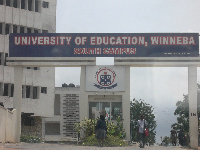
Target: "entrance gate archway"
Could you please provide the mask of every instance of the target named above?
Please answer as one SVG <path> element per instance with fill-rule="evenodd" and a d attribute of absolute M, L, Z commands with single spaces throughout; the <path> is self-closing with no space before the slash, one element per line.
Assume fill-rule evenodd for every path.
<path fill-rule="evenodd" d="M 197 103 L 197 69 L 200 65 L 200 58 L 193 58 L 115 58 L 114 63 L 116 65 L 123 65 L 131 67 L 188 67 L 188 83 L 189 105 L 189 112 L 190 138 L 191 146 L 194 147 L 198 147 L 198 126 Z M 32 58 L 24 59 L 8 58 L 8 60 L 7 65 L 10 66 L 14 67 L 14 82 L 15 86 L 14 92 L 15 90 L 14 99 L 14 107 L 17 111 L 18 120 L 17 125 L 17 130 L 16 131 L 20 131 L 20 127 L 21 107 L 21 100 L 22 94 L 21 90 L 22 84 L 22 67 L 34 66 L 37 67 L 79 67 L 89 65 L 96 65 L 96 59 L 94 58 L 86 58 L 83 60 L 75 60 L 78 58 L 72 58 L 71 60 L 67 59 L 60 59 L 53 62 L 52 61 L 51 59 L 46 59 L 46 61 L 41 61 L 38 59 Z M 19 132 L 17 132 L 16 135 L 16 142 L 19 142 L 19 136 L 20 138 Z"/>
<path fill-rule="evenodd" d="M 123 48 L 125 44 L 128 48 L 125 49 L 121 48 L 111 53 L 108 53 L 113 49 L 109 47 L 111 47 L 119 42 L 123 39 L 123 41 L 128 40 L 131 35 L 125 37 L 123 33 L 121 36 L 117 35 L 122 39 L 115 39 L 115 44 L 114 41 L 113 36 L 109 35 L 111 44 L 106 48 L 103 46 L 99 46 L 101 42 L 101 38 L 98 42 L 98 37 L 104 36 L 102 33 L 98 36 L 91 35 L 95 38 L 92 39 L 90 36 L 90 45 L 98 45 L 97 48 L 93 48 L 89 53 L 87 48 L 73 48 L 75 54 L 80 56 L 78 57 L 72 57 L 62 56 L 62 52 L 58 57 L 57 49 L 53 48 L 52 52 L 56 52 L 56 57 L 52 57 L 52 53 L 46 57 L 40 56 L 37 51 L 37 55 L 34 54 L 37 49 L 37 46 L 34 50 L 32 47 L 33 52 L 29 55 L 27 52 L 21 51 L 22 55 L 19 54 L 20 50 L 24 45 L 29 46 L 34 43 L 30 43 L 30 39 L 25 39 L 20 38 L 14 46 L 14 37 L 12 34 L 11 41 L 12 45 L 10 47 L 10 56 L 12 57 L 7 58 L 7 65 L 13 67 L 14 67 L 14 98 L 14 107 L 17 112 L 16 135 L 16 142 L 20 142 L 20 129 L 21 117 L 22 77 L 23 76 L 22 69 L 24 67 L 28 67 L 32 66 L 37 67 L 81 67 L 82 70 L 85 66 L 92 65 L 92 66 L 96 65 L 96 57 L 100 56 L 101 57 L 115 57 L 114 61 L 114 65 L 119 66 L 126 66 L 130 73 L 130 67 L 188 67 L 188 83 L 189 105 L 189 114 L 190 136 L 190 144 L 192 148 L 198 148 L 198 126 L 197 103 L 197 69 L 200 65 L 200 58 L 198 57 L 199 53 L 195 48 L 199 47 L 197 35 L 193 35 L 195 43 L 190 39 L 191 43 L 183 43 L 183 39 L 175 39 L 180 40 L 173 45 L 181 45 L 181 49 L 184 51 L 179 51 L 178 53 L 174 53 L 176 57 L 163 57 L 167 55 L 171 56 L 172 53 L 168 50 L 167 53 L 163 52 L 162 53 L 161 57 L 154 56 L 154 55 L 142 57 L 142 53 L 139 52 L 139 57 L 126 57 L 122 55 L 127 54 L 127 55 L 131 54 L 132 55 L 136 53 L 136 49 L 142 47 L 143 48 L 148 46 L 148 43 L 153 45 L 152 49 L 156 49 L 158 55 L 159 50 L 155 46 L 154 44 L 156 44 L 155 39 L 150 37 L 151 41 L 145 41 L 142 37 L 144 36 L 139 36 L 138 39 L 140 42 L 137 46 L 133 46 L 137 47 L 132 49 L 130 45 L 135 43 L 137 38 L 132 38 L 132 43 L 122 43 Z M 76 36 L 75 41 L 75 45 L 86 45 L 88 35 L 81 34 L 81 36 Z M 71 36 L 66 36 L 66 45 L 70 45 Z M 128 139 L 130 139 L 130 119 L 129 121 L 129 130 L 127 124 Z M 37 44 L 45 45 L 44 40 L 48 39 L 40 39 Z M 59 44 L 63 46 L 64 40 L 63 38 L 59 38 Z M 119 52 L 122 54 L 116 55 L 121 57 L 116 57 L 112 55 L 106 55 L 109 54 L 117 53 Z M 92 57 L 80 57 L 81 54 L 87 56 L 91 54 L 92 52 Z M 178 35 L 181 37 L 191 37 L 191 35 Z M 129 76 L 126 80 L 128 81 L 130 86 L 130 74 Z M 80 120 L 84 119 L 83 117 L 85 112 L 80 116 Z M 194 54 L 191 50 L 191 45 L 193 45 L 192 49 L 195 49 Z M 189 49 L 184 48 L 183 45 L 188 46 L 189 44 Z M 80 114 L 84 111 L 83 108 L 80 108 Z M 15 47 L 16 45 L 20 45 L 16 51 Z M 25 37 L 29 37 L 31 36 L 25 35 L 21 35 Z M 191 55 L 196 57 L 185 57 Z M 127 112 L 130 112 L 129 108 L 127 108 Z M 175 50 L 172 45 L 172 51 Z M 188 49 L 191 53 L 186 52 Z M 101 47 L 105 48 L 101 51 Z M 34 55 L 34 58 L 29 56 Z M 164 44 L 160 43 L 159 46 Z M 153 40 L 155 43 L 152 44 Z M 129 98 L 130 96 L 130 90 L 129 93 Z M 80 94 L 80 99 L 82 98 Z M 83 90 L 83 87 L 80 88 Z M 46 37 L 47 35 L 43 35 Z M 156 36 L 159 38 L 160 36 Z M 24 44 L 22 41 L 24 40 Z M 148 51 L 145 53 L 149 53 Z M 23 55 L 27 54 L 27 56 Z M 181 57 L 177 56 L 181 55 Z"/>

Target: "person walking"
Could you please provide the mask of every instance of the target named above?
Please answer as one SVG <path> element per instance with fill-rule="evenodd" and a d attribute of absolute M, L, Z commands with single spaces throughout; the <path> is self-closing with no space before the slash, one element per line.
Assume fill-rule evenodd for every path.
<path fill-rule="evenodd" d="M 103 147 L 102 146 L 104 145 L 105 139 L 107 136 L 107 128 L 106 124 L 105 117 L 104 115 L 100 115 L 100 119 L 97 121 L 97 125 L 95 127 L 96 135 L 97 141 L 98 139 L 99 146 Z"/>
<path fill-rule="evenodd" d="M 182 128 L 179 132 L 178 136 L 179 140 L 179 144 L 182 146 L 186 146 L 186 135 L 184 134 L 184 130 Z"/>
<path fill-rule="evenodd" d="M 145 129 L 146 129 L 148 124 L 146 120 L 145 120 L 143 115 L 141 115 L 140 117 L 140 121 L 139 119 L 137 123 L 138 129 L 138 133 L 137 131 L 138 135 L 140 144 L 140 148 L 144 148 L 145 144 L 145 137 L 146 139 L 145 133 Z"/>

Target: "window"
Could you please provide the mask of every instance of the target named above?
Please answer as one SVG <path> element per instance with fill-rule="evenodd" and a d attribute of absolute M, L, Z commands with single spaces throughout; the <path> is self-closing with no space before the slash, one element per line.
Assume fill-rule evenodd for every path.
<path fill-rule="evenodd" d="M 48 33 L 48 30 L 42 30 L 42 33 Z"/>
<path fill-rule="evenodd" d="M 100 116 L 100 114 L 104 115 L 106 120 L 116 120 L 119 115 L 122 119 L 122 102 L 89 102 L 89 118 L 91 119 L 95 119 Z"/>
<path fill-rule="evenodd" d="M 32 0 L 28 0 L 28 10 L 31 11 L 32 9 Z"/>
<path fill-rule="evenodd" d="M 60 135 L 60 123 L 45 123 L 45 135 Z"/>
<path fill-rule="evenodd" d="M 31 28 L 27 28 L 27 33 L 31 33 Z"/>
<path fill-rule="evenodd" d="M 106 120 L 110 120 L 110 102 L 100 102 L 100 114 L 103 114 L 104 115 Z"/>
<path fill-rule="evenodd" d="M 13 0 L 13 7 L 16 8 L 17 8 L 18 2 L 18 0 Z"/>
<path fill-rule="evenodd" d="M 43 1 L 42 6 L 44 8 L 49 8 L 49 2 L 47 2 Z"/>
<path fill-rule="evenodd" d="M 0 25 L 0 34 L 4 33 L 3 32 L 2 27 L 3 26 L 1 22 Z"/>
<path fill-rule="evenodd" d="M 4 83 L 4 91 L 3 96 L 8 96 L 8 88 L 9 84 L 8 83 Z"/>
<path fill-rule="evenodd" d="M 47 87 L 41 87 L 41 93 L 47 94 Z"/>
<path fill-rule="evenodd" d="M 33 117 L 28 117 L 30 116 L 26 117 L 22 117 L 22 124 L 25 126 L 34 126 L 34 122 L 35 122 Z"/>
<path fill-rule="evenodd" d="M 5 62 L 4 60 L 4 66 L 6 66 L 7 56 L 8 58 L 8 53 L 5 53 L 5 60 L 4 58 Z"/>
<path fill-rule="evenodd" d="M 60 95 L 59 94 L 55 94 L 54 108 L 54 115 L 60 115 Z"/>
<path fill-rule="evenodd" d="M 39 12 L 39 1 L 37 0 L 35 2 L 35 12 Z"/>
<path fill-rule="evenodd" d="M 119 115 L 122 119 L 122 103 L 120 102 L 112 102 L 111 105 L 112 111 L 111 112 L 111 116 L 112 116 L 111 120 L 116 120 Z"/>
<path fill-rule="evenodd" d="M 39 33 L 38 29 L 34 29 L 34 33 Z"/>
<path fill-rule="evenodd" d="M 39 67 L 35 67 L 32 69 L 36 70 L 39 70 Z"/>
<path fill-rule="evenodd" d="M 25 0 L 21 0 L 21 9 L 25 9 Z"/>
<path fill-rule="evenodd" d="M 94 119 L 100 116 L 99 113 L 99 102 L 90 102 L 89 105 L 89 117 L 90 119 Z"/>
<path fill-rule="evenodd" d="M 0 53 L 0 65 L 3 65 L 5 63 L 3 61 L 4 53 Z"/>
<path fill-rule="evenodd" d="M 0 5 L 3 5 L 3 0 L 0 0 Z"/>
<path fill-rule="evenodd" d="M 1 81 L 0 83 L 0 96 L 3 96 L 3 85 L 4 85 Z"/>
<path fill-rule="evenodd" d="M 20 29 L 20 33 L 24 33 L 24 27 L 21 26 Z"/>
<path fill-rule="evenodd" d="M 26 98 L 30 98 L 30 86 L 26 86 Z"/>
<path fill-rule="evenodd" d="M 10 97 L 13 97 L 14 93 L 14 84 L 11 84 L 11 92 Z"/>
<path fill-rule="evenodd" d="M 27 67 L 27 69 L 31 69 L 31 67 Z"/>
<path fill-rule="evenodd" d="M 38 87 L 33 87 L 33 99 L 38 99 Z"/>
<path fill-rule="evenodd" d="M 5 34 L 7 34 L 5 35 L 10 34 L 10 25 L 8 24 L 6 24 L 6 29 Z"/>
<path fill-rule="evenodd" d="M 13 33 L 17 33 L 17 25 L 13 25 Z"/>
<path fill-rule="evenodd" d="M 11 6 L 11 4 L 10 0 L 6 0 L 6 6 Z"/>

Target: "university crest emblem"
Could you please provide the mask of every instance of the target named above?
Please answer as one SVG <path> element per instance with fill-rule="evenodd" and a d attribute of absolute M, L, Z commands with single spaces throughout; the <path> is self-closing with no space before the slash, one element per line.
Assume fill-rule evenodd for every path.
<path fill-rule="evenodd" d="M 93 84 L 95 85 L 94 86 L 100 89 L 111 89 L 116 87 L 117 85 L 118 84 L 114 82 L 116 77 L 116 73 L 112 70 L 110 68 L 106 68 L 107 67 L 103 68 L 100 68 L 98 72 L 97 70 L 95 77 L 97 82 Z"/>

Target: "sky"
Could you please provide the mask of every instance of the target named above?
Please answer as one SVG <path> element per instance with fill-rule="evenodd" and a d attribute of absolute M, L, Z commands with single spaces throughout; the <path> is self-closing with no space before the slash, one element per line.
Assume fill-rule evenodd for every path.
<path fill-rule="evenodd" d="M 200 33 L 200 1 L 192 0 L 142 0 L 97 0 L 57 0 L 57 11 L 56 32 L 59 33 L 180 33 L 189 32 Z M 160 136 L 170 136 L 171 125 L 176 122 L 176 116 L 174 116 L 177 101 L 183 100 L 183 94 L 188 94 L 188 68 L 184 67 L 179 68 L 175 67 L 136 67 L 132 67 L 130 75 L 131 77 L 130 81 L 131 83 L 130 100 L 136 98 L 137 100 L 142 99 L 154 107 L 154 111 L 157 123 L 157 133 L 156 137 L 158 142 L 160 142 Z M 80 68 L 56 68 L 56 87 L 60 87 L 64 83 L 73 83 L 76 85 L 80 85 Z M 113 65 L 113 58 L 97 58 L 97 65 Z M 199 74 L 199 67 L 198 69 L 198 77 L 197 81 L 200 81 Z"/>

